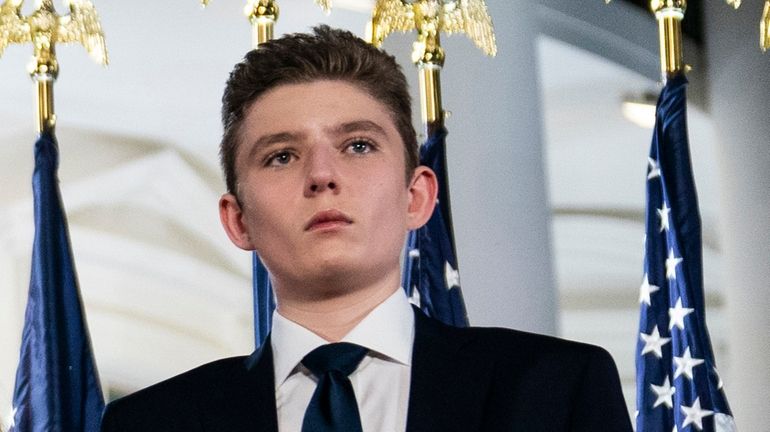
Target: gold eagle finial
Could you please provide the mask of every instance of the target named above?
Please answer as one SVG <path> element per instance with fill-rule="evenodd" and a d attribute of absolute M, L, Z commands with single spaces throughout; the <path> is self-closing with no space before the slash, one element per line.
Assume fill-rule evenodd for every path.
<path fill-rule="evenodd" d="M 53 84 L 57 77 L 59 68 L 56 56 L 56 44 L 81 43 L 93 59 L 105 66 L 108 61 L 104 37 L 96 10 L 89 0 L 63 0 L 69 9 L 69 15 L 59 16 L 54 9 L 53 0 L 37 0 L 35 9 L 31 15 L 24 17 L 21 12 L 23 0 L 4 0 L 0 6 L 0 56 L 10 43 L 33 43 L 34 55 L 29 71 L 37 87 L 37 106 L 36 119 L 38 131 L 42 133 L 54 130 L 56 122 L 54 110 Z"/>
<path fill-rule="evenodd" d="M 5 0 L 0 7 L 0 56 L 10 43 L 33 43 L 38 63 L 47 63 L 55 67 L 55 52 L 54 48 L 56 44 L 79 43 L 83 45 L 94 60 L 101 64 L 106 65 L 108 60 L 104 37 L 96 10 L 91 2 L 87 0 L 69 0 L 65 2 L 69 9 L 69 14 L 62 16 L 57 15 L 53 6 L 53 0 L 41 0 L 32 14 L 27 17 L 22 16 L 21 11 L 23 0 Z"/>
<path fill-rule="evenodd" d="M 22 43 L 31 42 L 31 35 L 29 30 L 30 26 L 26 19 L 21 14 L 22 0 L 5 0 L 0 7 L 0 57 L 2 55 L 9 44 L 16 43 Z"/>
<path fill-rule="evenodd" d="M 314 0 L 314 1 L 326 14 L 330 13 L 332 6 L 332 1 L 334 0 Z"/>
<path fill-rule="evenodd" d="M 396 31 L 405 32 L 416 30 L 421 34 L 464 33 L 486 54 L 492 56 L 496 55 L 497 49 L 492 21 L 484 0 L 415 0 L 411 1 L 397 0 L 376 0 L 368 33 L 369 42 L 379 47 L 388 35 Z"/>

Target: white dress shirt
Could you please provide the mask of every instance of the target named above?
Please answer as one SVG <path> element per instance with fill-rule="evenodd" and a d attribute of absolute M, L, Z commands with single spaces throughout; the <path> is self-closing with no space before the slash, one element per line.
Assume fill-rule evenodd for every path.
<path fill-rule="evenodd" d="M 405 432 L 410 379 L 412 351 L 414 338 L 414 318 L 412 309 L 402 288 L 398 290 L 373 310 L 340 341 L 361 345 L 371 350 L 349 377 L 355 393 L 364 432 Z M 273 324 L 271 336 L 271 346 L 273 351 L 278 427 L 280 432 L 300 432 L 305 412 L 316 387 L 317 379 L 300 363 L 303 357 L 316 348 L 329 342 L 304 327 L 285 318 L 276 311 L 273 315 Z"/>

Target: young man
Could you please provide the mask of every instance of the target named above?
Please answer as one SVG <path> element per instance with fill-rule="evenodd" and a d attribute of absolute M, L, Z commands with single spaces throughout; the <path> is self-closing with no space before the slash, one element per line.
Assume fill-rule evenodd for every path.
<path fill-rule="evenodd" d="M 406 81 L 394 59 L 348 33 L 319 26 L 313 35 L 297 34 L 272 41 L 247 54 L 230 76 L 223 99 L 224 136 L 221 153 L 228 191 L 219 202 L 222 223 L 232 243 L 245 250 L 257 250 L 269 270 L 277 301 L 272 333 L 262 348 L 248 357 L 238 357 L 207 364 L 108 405 L 103 421 L 103 431 L 488 431 L 631 431 L 613 360 L 601 348 L 503 329 L 458 329 L 445 326 L 411 308 L 400 286 L 400 252 L 407 232 L 424 225 L 432 213 L 437 194 L 435 173 L 417 164 L 417 147 Z M 335 363 L 349 357 L 351 361 L 330 371 L 320 370 L 319 363 Z"/>

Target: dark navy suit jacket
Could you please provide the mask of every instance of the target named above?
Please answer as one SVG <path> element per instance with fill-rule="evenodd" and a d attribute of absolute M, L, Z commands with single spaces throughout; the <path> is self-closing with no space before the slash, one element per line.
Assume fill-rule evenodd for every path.
<path fill-rule="evenodd" d="M 595 346 L 506 329 L 488 328 L 456 328 L 447 326 L 416 312 L 412 373 L 407 420 L 407 432 L 495 431 L 554 432 L 561 431 L 632 432 L 614 361 L 606 351 Z M 261 349 L 246 357 L 235 357 L 212 362 L 108 404 L 103 418 L 102 431 L 183 432 L 221 431 L 234 432 L 277 432 L 277 423 L 272 354 L 269 339 Z"/>

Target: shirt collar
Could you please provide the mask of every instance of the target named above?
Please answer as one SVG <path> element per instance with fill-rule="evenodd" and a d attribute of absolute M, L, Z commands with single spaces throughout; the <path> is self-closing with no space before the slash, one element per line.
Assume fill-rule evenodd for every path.
<path fill-rule="evenodd" d="M 410 365 L 414 338 L 414 315 L 403 289 L 397 289 L 392 295 L 374 309 L 341 340 L 343 341 L 358 344 L 405 365 Z M 328 342 L 308 329 L 284 317 L 276 310 L 273 314 L 273 320 L 271 333 L 276 389 L 286 380 L 307 353 Z"/>

